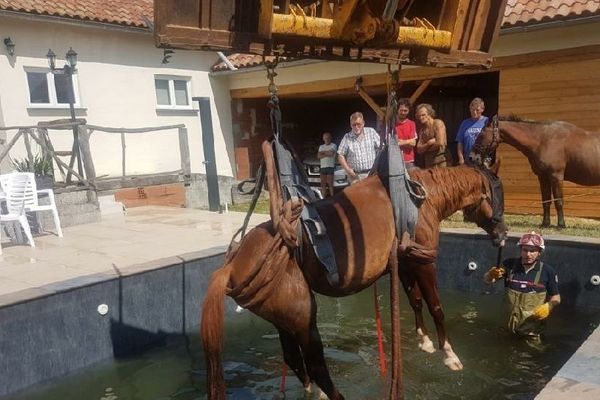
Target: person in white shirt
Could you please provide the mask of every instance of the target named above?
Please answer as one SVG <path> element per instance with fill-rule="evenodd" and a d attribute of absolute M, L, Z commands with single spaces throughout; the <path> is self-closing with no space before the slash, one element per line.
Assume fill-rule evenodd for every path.
<path fill-rule="evenodd" d="M 332 142 L 332 136 L 329 132 L 325 132 L 322 137 L 324 144 L 320 145 L 318 151 L 318 157 L 320 161 L 320 179 L 321 191 L 324 197 L 328 197 L 333 196 L 334 192 L 333 187 L 333 182 L 335 163 L 335 158 L 337 150 L 336 144 Z"/>
<path fill-rule="evenodd" d="M 380 137 L 375 129 L 364 126 L 364 119 L 362 113 L 356 112 L 350 116 L 352 130 L 346 134 L 342 140 L 338 149 L 338 159 L 340 164 L 346 172 L 351 183 L 352 184 L 367 177 L 374 163 L 380 144 Z"/>

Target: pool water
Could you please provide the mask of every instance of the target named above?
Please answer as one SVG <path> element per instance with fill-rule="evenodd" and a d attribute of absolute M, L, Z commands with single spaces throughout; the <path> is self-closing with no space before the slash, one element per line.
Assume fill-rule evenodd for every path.
<path fill-rule="evenodd" d="M 549 320 L 543 345 L 533 346 L 513 337 L 504 328 L 501 314 L 501 296 L 448 291 L 441 291 L 447 326 L 454 349 L 464 365 L 464 371 L 452 372 L 443 365 L 441 353 L 427 354 L 418 350 L 412 312 L 403 294 L 402 301 L 402 345 L 406 399 L 510 399 L 517 400 L 534 398 L 599 323 L 598 313 L 575 309 L 562 305 L 555 310 Z M 49 383 L 41 384 L 9 397 L 4 400 L 187 400 L 206 399 L 204 359 L 196 329 L 186 337 L 175 337 L 168 340 L 166 345 L 133 358 L 113 360 L 98 364 L 83 371 Z M 319 297 L 319 326 L 325 347 L 325 354 L 334 382 L 347 399 L 387 399 L 388 385 L 386 379 L 380 377 L 373 305 L 373 290 L 368 289 L 354 296 L 338 299 Z M 228 319 L 225 331 L 225 373 L 230 400 L 284 398 L 279 392 L 282 368 L 282 355 L 276 331 L 271 325 L 244 310 Z M 388 283 L 379 284 L 387 352 L 391 351 L 389 323 Z M 300 382 L 288 371 L 285 387 L 285 399 L 305 399 Z M 434 326 L 428 315 L 426 320 L 435 344 Z"/>

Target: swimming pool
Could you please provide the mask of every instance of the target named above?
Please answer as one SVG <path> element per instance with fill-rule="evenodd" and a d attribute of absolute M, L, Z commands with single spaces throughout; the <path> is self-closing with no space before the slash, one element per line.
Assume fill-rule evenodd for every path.
<path fill-rule="evenodd" d="M 561 305 L 550 318 L 543 346 L 532 347 L 504 331 L 501 313 L 501 294 L 490 295 L 443 289 L 441 293 L 451 342 L 464 365 L 462 372 L 451 372 L 443 365 L 441 353 L 427 354 L 417 350 L 417 339 L 414 333 L 413 314 L 404 296 L 402 300 L 402 344 L 406 399 L 532 399 L 552 377 L 600 321 L 598 313 Z M 166 399 L 189 400 L 206 398 L 204 361 L 197 331 L 193 329 L 188 336 L 169 336 L 164 345 L 134 357 L 127 357 L 97 364 L 80 372 L 46 384 L 38 385 L 3 399 L 8 400 L 62 400 L 66 399 L 107 400 L 159 400 Z M 347 399 L 387 399 L 388 383 L 379 376 L 376 339 L 371 288 L 354 296 L 336 299 L 319 296 L 319 326 L 325 347 L 325 355 L 335 383 Z M 246 311 L 229 317 L 225 332 L 225 374 L 230 399 L 271 399 L 278 396 L 281 381 L 282 357 L 277 333 L 271 325 Z M 388 284 L 384 281 L 379 287 L 382 300 L 382 314 L 386 338 L 390 338 L 389 325 Z M 288 373 L 285 390 L 286 398 L 304 399 L 302 387 L 297 379 Z M 433 331 L 433 323 L 426 317 L 428 327 Z M 386 351 L 391 350 L 386 342 Z"/>

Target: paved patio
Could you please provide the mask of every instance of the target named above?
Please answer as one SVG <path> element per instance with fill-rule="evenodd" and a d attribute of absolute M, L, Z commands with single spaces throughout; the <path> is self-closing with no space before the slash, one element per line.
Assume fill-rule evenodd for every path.
<path fill-rule="evenodd" d="M 34 237 L 35 249 L 26 244 L 13 244 L 3 239 L 2 247 L 3 253 L 0 257 L 0 300 L 15 299 L 14 293 L 35 289 L 49 293 L 53 292 L 47 285 L 100 273 L 114 275 L 113 263 L 122 271 L 159 259 L 200 251 L 209 251 L 215 254 L 225 251 L 233 235 L 242 224 L 245 214 L 237 212 L 220 213 L 189 209 L 149 206 L 129 209 L 126 215 L 112 215 L 102 218 L 101 222 L 63 228 L 64 238 L 51 234 Z M 254 215 L 250 221 L 250 227 L 268 219 L 268 215 Z"/>

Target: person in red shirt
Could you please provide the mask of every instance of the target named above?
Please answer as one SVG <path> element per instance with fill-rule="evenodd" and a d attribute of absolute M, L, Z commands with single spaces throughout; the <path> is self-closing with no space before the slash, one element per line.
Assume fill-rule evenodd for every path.
<path fill-rule="evenodd" d="M 407 169 L 415 168 L 415 158 L 414 149 L 416 145 L 417 139 L 416 127 L 415 122 L 409 119 L 408 115 L 410 111 L 410 102 L 407 98 L 398 99 L 398 106 L 395 130 L 399 146 L 402 150 L 404 162 Z"/>

